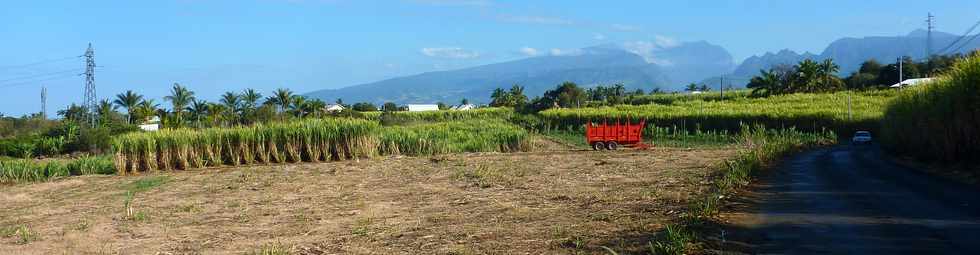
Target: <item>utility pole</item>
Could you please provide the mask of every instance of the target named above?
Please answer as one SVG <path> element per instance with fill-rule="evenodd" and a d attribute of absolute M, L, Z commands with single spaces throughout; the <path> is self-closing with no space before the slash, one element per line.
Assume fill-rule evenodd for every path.
<path fill-rule="evenodd" d="M 90 42 L 84 56 L 86 59 L 86 68 L 85 75 L 86 79 L 85 84 L 84 107 L 88 110 L 89 120 L 92 127 L 95 127 L 95 115 L 97 111 L 97 106 L 96 101 L 97 99 L 95 83 L 95 58 L 93 49 Z"/>
<path fill-rule="evenodd" d="M 46 114 L 46 86 L 45 88 L 42 84 L 41 91 L 41 119 L 46 119 L 47 115 Z"/>
<path fill-rule="evenodd" d="M 929 13 L 928 12 L 926 21 L 927 25 L 927 31 L 926 54 L 926 58 L 928 69 L 926 71 L 927 75 L 932 72 L 932 31 L 934 28 L 934 16 Z"/>
<path fill-rule="evenodd" d="M 721 76 L 720 77 L 720 81 L 719 85 L 720 91 L 720 96 L 723 100 L 724 96 L 724 75 L 723 75 Z"/>
<path fill-rule="evenodd" d="M 903 81 L 903 59 L 904 58 L 900 57 L 898 59 L 898 65 L 899 77 L 898 75 L 899 88 L 900 88 L 904 87 L 902 83 Z"/>
<path fill-rule="evenodd" d="M 936 17 L 930 14 L 932 13 L 928 13 L 926 22 L 927 24 L 927 31 L 926 52 L 926 58 L 927 60 L 931 58 L 932 52 L 932 31 L 934 28 L 934 24 L 933 26 L 934 19 L 932 18 Z"/>

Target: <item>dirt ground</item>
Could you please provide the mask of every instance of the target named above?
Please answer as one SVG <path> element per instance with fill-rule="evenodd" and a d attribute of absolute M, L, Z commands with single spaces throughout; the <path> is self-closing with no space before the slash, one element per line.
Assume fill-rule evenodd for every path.
<path fill-rule="evenodd" d="M 547 151 L 506 154 L 460 154 L 426 157 L 389 157 L 369 160 L 228 168 L 172 172 L 134 176 L 79 176 L 43 183 L 0 187 L 0 254 L 235 254 L 283 251 L 298 254 L 602 254 L 602 245 L 628 254 L 643 250 L 652 236 L 686 207 L 689 199 L 709 186 L 710 166 L 736 153 L 730 149 L 696 149 L 660 148 L 644 151 L 597 152 L 569 150 L 554 146 Z"/>

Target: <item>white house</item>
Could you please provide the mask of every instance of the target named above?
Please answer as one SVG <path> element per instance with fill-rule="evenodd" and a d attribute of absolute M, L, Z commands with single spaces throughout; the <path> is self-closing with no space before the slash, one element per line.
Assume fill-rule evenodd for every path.
<path fill-rule="evenodd" d="M 450 109 L 455 110 L 471 110 L 476 108 L 476 106 L 472 104 L 462 104 L 464 105 L 460 105 L 454 106 Z"/>
<path fill-rule="evenodd" d="M 917 85 L 934 80 L 936 78 L 917 78 L 915 79 L 907 79 L 899 83 L 889 86 L 891 88 L 900 88 L 906 86 L 913 86 Z"/>
<path fill-rule="evenodd" d="M 410 112 L 431 111 L 438 111 L 439 109 L 438 105 L 434 104 L 408 104 L 408 109 Z"/>
<path fill-rule="evenodd" d="M 324 109 L 328 112 L 339 112 L 344 110 L 346 108 L 342 105 L 338 104 L 329 104 L 331 105 L 327 105 Z"/>
<path fill-rule="evenodd" d="M 161 120 L 158 116 L 153 116 L 153 117 L 144 122 L 140 125 L 139 126 L 140 129 L 144 131 L 158 131 L 159 129 L 159 124 Z"/>

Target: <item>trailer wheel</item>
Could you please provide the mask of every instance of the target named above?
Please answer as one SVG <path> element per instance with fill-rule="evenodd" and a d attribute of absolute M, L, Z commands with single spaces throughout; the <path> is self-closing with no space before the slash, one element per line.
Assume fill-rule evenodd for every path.
<path fill-rule="evenodd" d="M 597 151 L 606 149 L 605 148 L 605 144 L 602 142 L 596 142 L 592 144 L 593 149 Z"/>
<path fill-rule="evenodd" d="M 617 150 L 618 148 L 618 143 L 615 142 L 615 141 L 611 141 L 606 144 L 606 148 L 609 150 Z"/>

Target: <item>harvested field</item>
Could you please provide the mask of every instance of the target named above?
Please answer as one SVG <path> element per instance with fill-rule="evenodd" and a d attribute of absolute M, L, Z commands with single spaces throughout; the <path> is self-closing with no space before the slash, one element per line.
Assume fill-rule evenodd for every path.
<path fill-rule="evenodd" d="M 644 249 L 648 240 L 667 223 L 688 207 L 688 200 L 709 186 L 710 166 L 734 155 L 733 148 L 693 149 L 658 148 L 647 151 L 592 152 L 563 150 L 550 152 L 457 154 L 426 157 L 390 157 L 369 160 L 209 169 L 137 176 L 78 176 L 45 183 L 0 186 L 0 254 L 175 254 L 202 253 L 237 254 L 285 249 L 294 254 L 604 254 L 603 245 L 618 251 L 636 252 Z"/>

